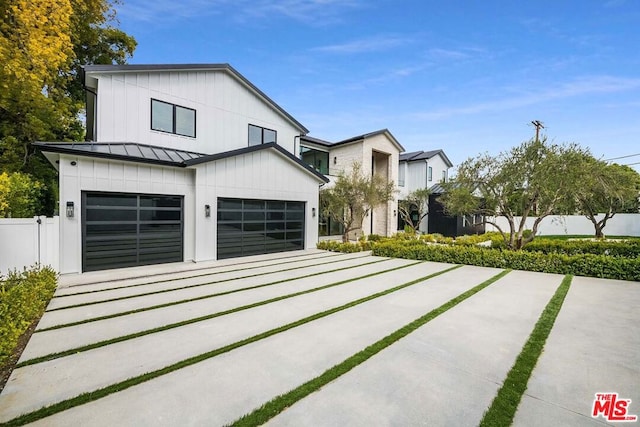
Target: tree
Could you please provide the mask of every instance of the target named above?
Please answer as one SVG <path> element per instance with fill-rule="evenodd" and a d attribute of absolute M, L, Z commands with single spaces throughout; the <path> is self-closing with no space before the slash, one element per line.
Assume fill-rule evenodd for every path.
<path fill-rule="evenodd" d="M 428 214 L 428 209 L 429 197 L 431 193 L 428 189 L 422 188 L 410 192 L 404 199 L 399 201 L 398 208 L 398 212 L 403 221 L 412 228 L 416 234 L 422 221 Z M 415 219 L 411 217 L 412 212 L 415 213 Z"/>
<path fill-rule="evenodd" d="M 594 226 L 596 238 L 604 238 L 603 230 L 608 220 L 620 212 L 638 212 L 638 199 L 640 195 L 640 175 L 634 170 L 627 166 L 612 164 L 597 160 L 591 156 L 587 156 L 583 160 L 580 179 L 580 185 L 577 189 L 575 200 L 577 204 L 575 211 L 579 212 L 591 221 Z M 602 218 L 597 218 L 599 214 L 603 214 Z"/>
<path fill-rule="evenodd" d="M 18 173 L 9 174 L 5 173 L 0 173 L 0 218 L 26 218 L 36 216 L 36 208 L 38 199 L 42 189 L 42 185 L 38 182 L 31 179 L 29 175 Z"/>
<path fill-rule="evenodd" d="M 484 221 L 494 226 L 501 232 L 508 247 L 512 249 L 520 249 L 534 239 L 541 221 L 556 210 L 565 199 L 574 197 L 579 184 L 581 159 L 589 153 L 576 145 L 561 145 L 551 144 L 543 139 L 539 141 L 531 140 L 493 157 L 487 154 L 468 159 L 459 166 L 455 181 L 443 184 L 447 191 L 440 199 L 449 214 L 460 215 L 480 214 L 485 217 Z M 529 216 L 535 216 L 530 235 L 524 235 L 526 221 Z M 510 230 L 504 230 L 494 221 L 498 217 L 504 217 L 508 222 Z"/>
<path fill-rule="evenodd" d="M 364 174 L 359 163 L 354 163 L 349 173 L 340 174 L 334 186 L 320 190 L 320 205 L 324 216 L 330 217 L 343 226 L 343 242 L 347 242 L 349 233 L 362 229 L 362 222 L 372 209 L 393 199 L 395 190 L 393 181 L 387 182 L 385 178 L 377 174 L 370 176 Z"/>
<path fill-rule="evenodd" d="M 28 173 L 43 184 L 44 193 L 37 208 L 39 214 L 53 214 L 57 198 L 57 173 L 31 145 L 32 141 L 81 141 L 84 137 L 84 129 L 81 119 L 84 97 L 80 68 L 85 63 L 122 63 L 132 54 L 136 44 L 134 39 L 114 27 L 115 13 L 111 0 L 2 0 L 0 4 L 0 101 L 0 171 Z"/>

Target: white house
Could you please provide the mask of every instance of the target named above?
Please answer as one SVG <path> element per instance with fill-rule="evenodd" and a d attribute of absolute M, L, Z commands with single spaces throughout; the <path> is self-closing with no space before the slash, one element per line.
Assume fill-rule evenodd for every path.
<path fill-rule="evenodd" d="M 58 170 L 60 178 L 60 273 L 70 273 L 169 262 L 214 260 L 223 258 L 316 247 L 318 235 L 318 188 L 329 180 L 297 157 L 297 140 L 308 132 L 306 128 L 228 64 L 200 64 L 196 65 L 93 65 L 84 67 L 84 83 L 87 89 L 87 143 L 34 143 Z"/>
<path fill-rule="evenodd" d="M 399 154 L 405 150 L 387 128 L 335 142 L 331 142 L 307 136 L 300 137 L 300 154 L 302 161 L 313 167 L 319 172 L 326 175 L 332 183 L 337 176 L 350 169 L 355 161 L 361 165 L 363 173 L 381 175 L 387 182 L 392 181 L 397 184 Z M 362 234 L 376 234 L 388 236 L 396 232 L 397 214 L 397 198 L 385 205 L 375 208 L 363 221 Z M 338 224 L 332 224 L 331 218 L 322 218 L 320 225 L 320 235 L 327 235 L 342 234 Z"/>
<path fill-rule="evenodd" d="M 439 187 L 437 184 L 448 181 L 448 171 L 453 165 L 442 149 L 437 150 L 409 152 L 401 154 L 399 160 L 398 179 L 399 199 L 402 200 L 411 192 L 419 189 L 426 188 L 432 190 Z M 425 217 L 421 223 L 419 229 L 424 232 L 428 232 L 428 217 Z M 402 228 L 399 222 L 398 229 Z"/>

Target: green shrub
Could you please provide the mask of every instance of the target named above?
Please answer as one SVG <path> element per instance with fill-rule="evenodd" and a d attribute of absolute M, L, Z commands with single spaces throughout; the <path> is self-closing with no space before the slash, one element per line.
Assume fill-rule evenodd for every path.
<path fill-rule="evenodd" d="M 522 249 L 530 252 L 557 253 L 569 255 L 586 254 L 607 255 L 617 257 L 635 258 L 640 256 L 640 239 L 615 241 L 616 240 L 600 240 L 596 241 L 588 240 L 564 240 L 537 238 Z"/>
<path fill-rule="evenodd" d="M 371 242 L 377 242 L 383 239 L 384 237 L 377 234 L 369 234 L 367 238 L 368 241 Z"/>
<path fill-rule="evenodd" d="M 6 278 L 0 277 L 0 366 L 4 365 L 14 350 L 20 337 L 36 319 L 42 315 L 55 290 L 57 283 L 57 274 L 49 267 L 33 267 L 22 272 L 9 272 Z"/>
<path fill-rule="evenodd" d="M 603 255 L 590 254 L 570 255 L 551 253 L 500 250 L 475 246 L 455 246 L 426 244 L 419 241 L 414 242 L 384 242 L 375 246 L 372 251 L 372 255 L 423 260 L 439 262 L 514 269 L 531 271 L 605 278 L 635 281 L 640 281 L 640 258 L 619 258 Z"/>
<path fill-rule="evenodd" d="M 371 250 L 372 244 L 371 242 L 361 241 L 354 243 L 349 242 L 345 243 L 338 241 L 322 241 L 317 243 L 317 248 L 319 249 L 337 252 L 350 253 Z"/>

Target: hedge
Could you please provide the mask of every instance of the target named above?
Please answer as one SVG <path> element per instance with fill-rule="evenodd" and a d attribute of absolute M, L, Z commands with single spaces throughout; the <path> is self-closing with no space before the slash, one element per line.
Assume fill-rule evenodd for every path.
<path fill-rule="evenodd" d="M 49 267 L 33 267 L 22 272 L 12 271 L 4 278 L 0 277 L 0 366 L 4 365 L 12 354 L 21 335 L 27 330 L 30 325 L 42 315 L 55 290 L 57 283 L 57 273 Z"/>
<path fill-rule="evenodd" d="M 524 247 L 523 250 L 547 253 L 560 253 L 568 255 L 585 254 L 594 254 L 633 258 L 640 256 L 640 239 L 624 240 L 620 241 L 612 240 L 600 240 L 596 241 L 586 240 L 562 240 L 537 238 Z"/>
<path fill-rule="evenodd" d="M 449 263 L 513 269 L 560 274 L 569 274 L 583 276 L 635 281 L 640 281 L 640 257 L 632 258 L 623 258 L 592 254 L 570 255 L 551 253 L 500 250 L 473 246 L 454 246 L 427 244 L 417 241 L 405 241 L 401 242 L 387 241 L 375 245 L 372 250 L 372 255 Z"/>

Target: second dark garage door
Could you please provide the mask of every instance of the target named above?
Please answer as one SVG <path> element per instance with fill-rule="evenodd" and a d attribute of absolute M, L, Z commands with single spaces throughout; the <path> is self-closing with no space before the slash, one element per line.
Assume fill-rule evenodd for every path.
<path fill-rule="evenodd" d="M 217 259 L 304 249 L 305 215 L 305 202 L 224 198 L 219 198 L 217 216 Z"/>
<path fill-rule="evenodd" d="M 141 194 L 82 192 L 82 236 L 83 240 L 82 251 L 83 271 L 89 271 L 183 261 L 183 197 L 166 195 L 145 195 Z"/>

